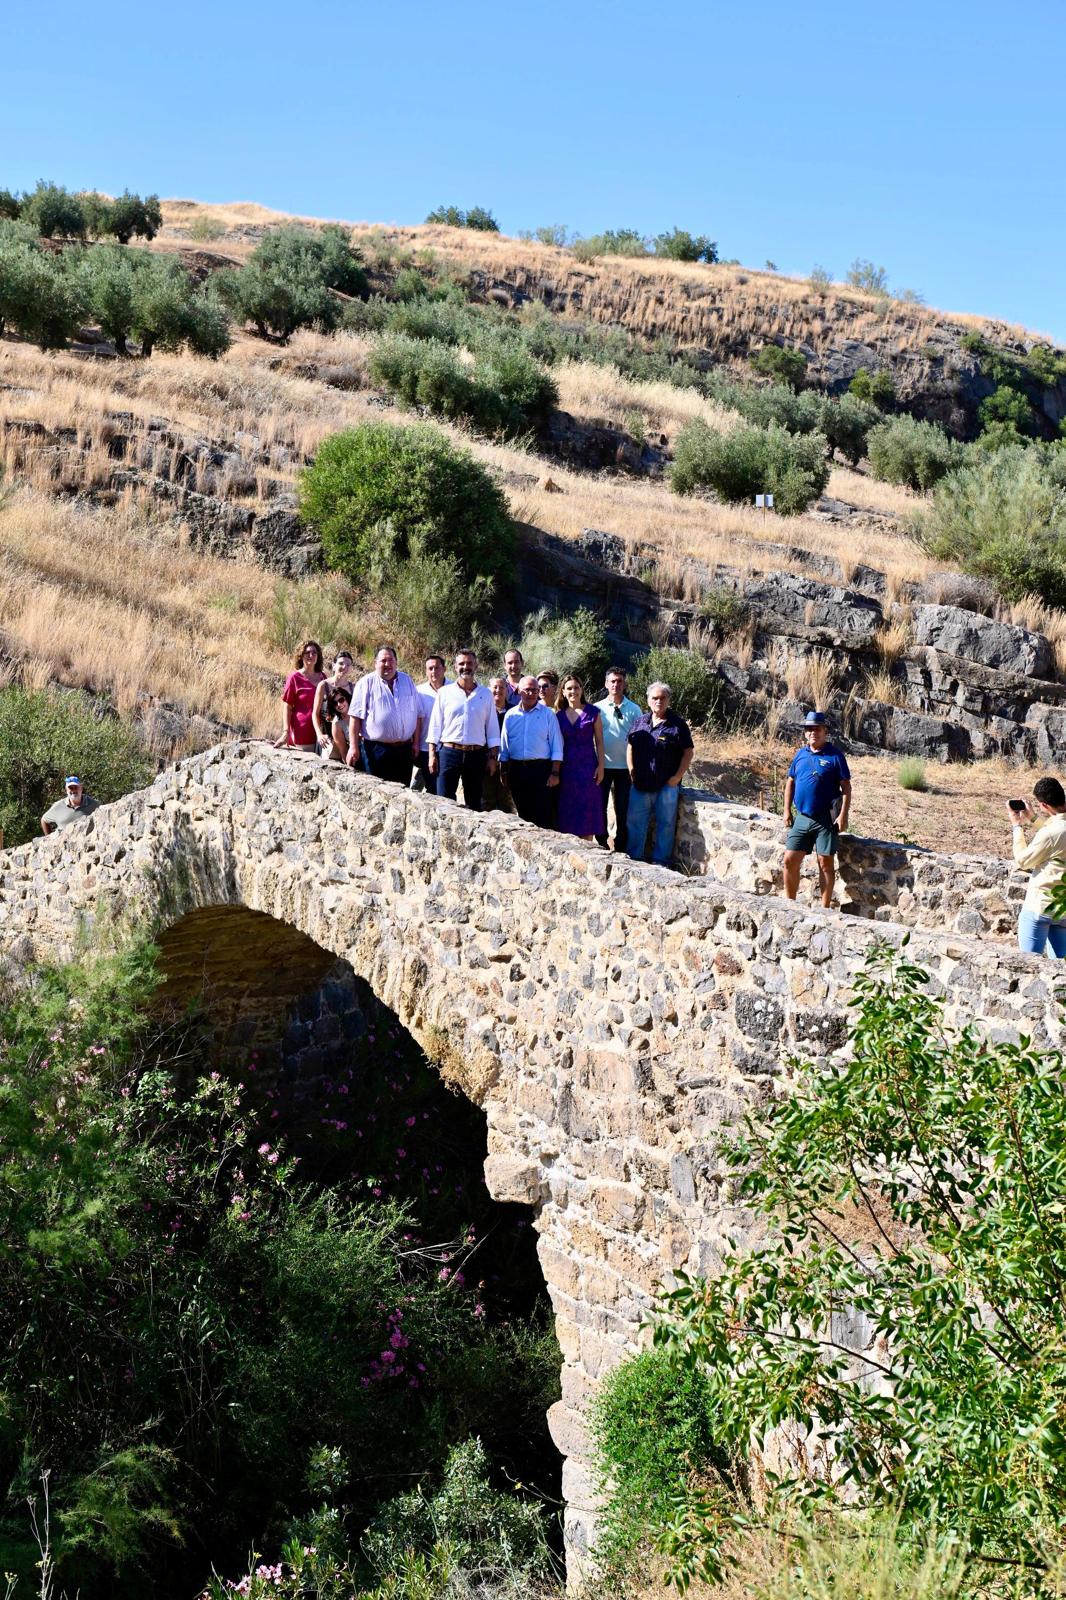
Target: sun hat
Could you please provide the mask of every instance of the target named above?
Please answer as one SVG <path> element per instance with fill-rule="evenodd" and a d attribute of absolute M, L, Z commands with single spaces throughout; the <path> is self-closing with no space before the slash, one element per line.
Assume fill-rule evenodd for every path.
<path fill-rule="evenodd" d="M 807 713 L 803 723 L 804 727 L 824 726 L 826 719 L 824 712 L 816 711 L 812 710 Z"/>

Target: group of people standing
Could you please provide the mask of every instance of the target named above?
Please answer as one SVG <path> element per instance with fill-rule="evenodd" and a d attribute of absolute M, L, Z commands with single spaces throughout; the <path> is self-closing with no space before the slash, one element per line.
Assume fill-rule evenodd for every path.
<path fill-rule="evenodd" d="M 479 685 L 475 651 L 463 648 L 454 656 L 454 679 L 447 678 L 444 658 L 435 653 L 425 660 L 425 680 L 419 684 L 399 668 L 395 649 L 385 644 L 376 653 L 373 669 L 356 678 L 351 652 L 340 650 L 326 675 L 321 647 L 311 639 L 302 645 L 283 692 L 284 726 L 276 745 L 300 748 L 369 772 L 378 778 L 456 799 L 460 783 L 467 808 L 511 810 L 528 822 L 609 846 L 609 801 L 614 800 L 614 849 L 642 861 L 652 829 L 651 861 L 665 865 L 672 857 L 680 786 L 693 757 L 693 742 L 687 723 L 671 709 L 669 684 L 649 684 L 647 712 L 628 697 L 626 671 L 614 666 L 605 674 L 604 697 L 592 704 L 579 674 L 527 673 L 521 652 L 514 647 L 504 654 L 505 673 Z"/>

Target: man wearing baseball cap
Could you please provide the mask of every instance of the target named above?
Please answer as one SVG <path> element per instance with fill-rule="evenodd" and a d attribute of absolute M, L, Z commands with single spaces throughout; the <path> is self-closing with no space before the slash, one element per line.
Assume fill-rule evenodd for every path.
<path fill-rule="evenodd" d="M 41 817 L 42 831 L 46 835 L 75 823 L 84 822 L 98 807 L 98 802 L 85 792 L 81 779 L 76 774 L 65 777 L 65 797 L 55 802 Z"/>
<path fill-rule="evenodd" d="M 817 857 L 822 907 L 830 908 L 835 880 L 835 859 L 839 831 L 847 830 L 852 791 L 850 772 L 843 752 L 828 740 L 824 712 L 808 711 L 803 727 L 804 743 L 789 767 L 784 798 L 784 818 L 787 831 L 784 858 L 784 883 L 786 897 L 796 899 L 803 859 L 814 849 Z"/>

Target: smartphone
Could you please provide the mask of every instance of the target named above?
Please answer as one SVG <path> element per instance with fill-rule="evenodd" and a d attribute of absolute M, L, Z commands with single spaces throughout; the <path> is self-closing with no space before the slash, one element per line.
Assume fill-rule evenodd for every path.
<path fill-rule="evenodd" d="M 1011 810 L 1019 813 L 1024 812 L 1027 808 L 1026 802 L 1021 799 L 1011 799 L 1008 803 Z"/>

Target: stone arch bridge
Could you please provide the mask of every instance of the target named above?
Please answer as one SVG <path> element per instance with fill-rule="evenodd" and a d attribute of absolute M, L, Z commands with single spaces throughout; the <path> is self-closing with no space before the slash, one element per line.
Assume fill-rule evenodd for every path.
<path fill-rule="evenodd" d="M 239 944 L 234 979 L 281 991 L 314 979 L 308 940 L 328 959 L 343 957 L 437 1061 L 444 1076 L 485 1110 L 488 1128 L 487 1181 L 495 1198 L 532 1205 L 563 1361 L 562 1396 L 549 1418 L 563 1464 L 571 1570 L 579 1568 L 595 1511 L 582 1407 L 605 1371 L 641 1342 L 640 1325 L 663 1278 L 678 1267 L 714 1274 L 722 1241 L 744 1227 L 722 1192 L 715 1154 L 717 1132 L 782 1076 L 791 1053 L 826 1055 L 844 1046 L 849 988 L 875 937 L 899 943 L 903 928 L 814 910 L 622 859 L 499 814 L 483 815 L 260 744 L 222 745 L 166 771 L 148 788 L 96 813 L 88 825 L 0 854 L 0 949 L 64 952 L 82 918 L 104 908 L 144 907 L 171 936 L 175 959 L 193 960 L 225 908 L 239 907 L 273 920 L 278 937 Z M 912 930 L 909 949 L 958 1017 L 976 1017 L 999 1036 L 1058 1037 L 1057 1007 L 1041 962 L 989 943 Z"/>

